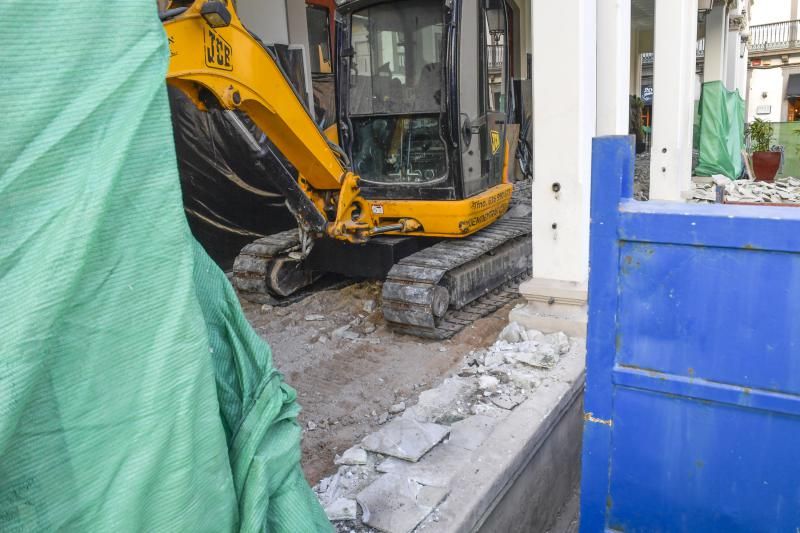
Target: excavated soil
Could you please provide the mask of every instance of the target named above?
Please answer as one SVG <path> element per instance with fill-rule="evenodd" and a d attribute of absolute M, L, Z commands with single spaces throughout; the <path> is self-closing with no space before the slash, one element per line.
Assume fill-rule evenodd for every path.
<path fill-rule="evenodd" d="M 309 483 L 314 485 L 322 478 L 335 472 L 334 457 L 354 444 L 385 422 L 389 408 L 399 403 L 414 404 L 420 392 L 435 386 L 458 370 L 464 356 L 479 348 L 490 346 L 507 323 L 508 313 L 519 300 L 469 326 L 448 341 L 431 341 L 396 333 L 390 329 L 382 318 L 379 282 L 361 282 L 336 290 L 322 291 L 289 306 L 272 308 L 241 301 L 246 316 L 255 329 L 272 347 L 275 366 L 283 373 L 287 382 L 296 389 L 303 410 L 298 420 L 304 428 L 302 465 Z"/>

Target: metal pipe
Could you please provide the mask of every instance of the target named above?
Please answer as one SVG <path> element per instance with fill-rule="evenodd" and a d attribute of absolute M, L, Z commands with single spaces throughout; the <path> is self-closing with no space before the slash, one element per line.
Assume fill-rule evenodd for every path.
<path fill-rule="evenodd" d="M 398 231 L 404 231 L 404 224 L 395 224 L 393 225 L 383 226 L 375 228 L 370 231 L 370 235 L 376 235 L 389 232 Z"/>

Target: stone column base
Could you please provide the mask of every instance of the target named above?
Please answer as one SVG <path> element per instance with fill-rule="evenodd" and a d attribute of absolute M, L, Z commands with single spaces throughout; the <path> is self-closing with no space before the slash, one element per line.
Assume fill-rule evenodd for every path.
<path fill-rule="evenodd" d="M 519 291 L 527 300 L 527 304 L 511 311 L 509 320 L 519 323 L 527 329 L 534 329 L 547 333 L 562 331 L 568 335 L 574 337 L 586 338 L 588 299 L 587 284 L 558 280 L 535 278 L 520 285 Z"/>

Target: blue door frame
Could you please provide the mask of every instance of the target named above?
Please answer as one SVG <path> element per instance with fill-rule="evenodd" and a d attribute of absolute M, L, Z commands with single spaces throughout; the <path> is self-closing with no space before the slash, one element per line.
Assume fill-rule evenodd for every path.
<path fill-rule="evenodd" d="M 581 531 L 800 532 L 800 208 L 697 205 L 675 202 L 638 202 L 632 199 L 633 147 L 630 137 L 604 137 L 593 140 L 589 313 L 581 507 Z"/>

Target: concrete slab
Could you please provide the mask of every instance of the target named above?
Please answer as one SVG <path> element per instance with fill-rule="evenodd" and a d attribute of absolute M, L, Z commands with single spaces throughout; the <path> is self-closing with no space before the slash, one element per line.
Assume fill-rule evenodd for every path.
<path fill-rule="evenodd" d="M 421 457 L 449 434 L 451 428 L 437 424 L 422 422 L 407 418 L 396 418 L 378 431 L 365 437 L 362 442 L 362 449 L 414 462 L 418 461 Z"/>
<path fill-rule="evenodd" d="M 341 498 L 352 499 L 362 490 L 379 477 L 379 473 L 376 472 L 374 466 L 374 460 L 370 459 L 367 465 L 348 466 L 348 465 L 340 466 L 336 474 L 320 481 L 317 493 L 320 500 L 324 507 L 329 505 Z"/>
<path fill-rule="evenodd" d="M 503 393 L 490 397 L 490 401 L 495 405 L 503 409 L 511 410 L 523 402 L 528 397 L 524 394 L 520 393 L 507 394 L 509 393 Z"/>
<path fill-rule="evenodd" d="M 401 475 L 387 473 L 357 495 L 357 500 L 362 509 L 363 515 L 362 520 L 366 525 L 388 533 L 409 533 L 444 499 L 448 491 L 443 488 L 426 486 Z"/>
<path fill-rule="evenodd" d="M 541 381 L 542 375 L 533 369 L 526 369 L 516 368 L 511 370 L 510 375 L 510 381 L 516 386 L 528 390 L 538 387 Z"/>
<path fill-rule="evenodd" d="M 533 351 L 514 352 L 512 355 L 516 361 L 538 368 L 551 369 L 558 363 L 559 357 L 558 351 L 556 347 L 548 344 L 543 344 Z"/>
<path fill-rule="evenodd" d="M 343 498 L 340 498 L 325 508 L 326 515 L 330 521 L 356 520 L 357 516 L 357 504 L 355 500 Z"/>
<path fill-rule="evenodd" d="M 344 452 L 341 456 L 337 456 L 334 461 L 336 465 L 366 465 L 368 461 L 367 452 L 362 448 L 358 446 L 353 446 Z"/>
<path fill-rule="evenodd" d="M 433 389 L 423 392 L 420 396 L 417 404 L 406 409 L 401 417 L 424 422 L 436 422 L 450 414 L 457 402 L 470 396 L 476 389 L 476 381 L 466 378 L 457 377 L 444 380 L 442 384 Z"/>
<path fill-rule="evenodd" d="M 496 391 L 500 382 L 498 378 L 490 375 L 483 375 L 479 377 L 478 386 L 480 390 L 492 392 Z"/>
<path fill-rule="evenodd" d="M 451 480 L 464 464 L 468 464 L 472 455 L 470 450 L 464 449 L 447 442 L 436 447 L 423 457 L 418 463 L 414 463 L 390 457 L 377 465 L 376 469 L 380 472 L 395 474 L 412 480 L 427 486 L 432 486 L 448 488 Z"/>
<path fill-rule="evenodd" d="M 498 421 L 496 418 L 483 415 L 475 415 L 455 423 L 451 427 L 450 438 L 448 443 L 468 450 L 475 450 L 479 448 L 492 432 Z"/>

